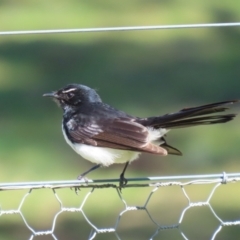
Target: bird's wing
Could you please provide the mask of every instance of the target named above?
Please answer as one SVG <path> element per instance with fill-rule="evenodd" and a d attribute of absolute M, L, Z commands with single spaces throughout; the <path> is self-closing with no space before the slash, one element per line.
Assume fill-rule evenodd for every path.
<path fill-rule="evenodd" d="M 68 125 L 67 132 L 68 135 L 73 142 L 77 142 L 99 147 L 103 147 L 134 151 L 145 152 L 162 155 L 167 155 L 167 151 L 159 146 L 152 144 L 149 140 L 149 134 L 148 129 L 140 124 L 135 122 L 132 118 L 122 118 L 114 119 L 109 118 L 93 119 L 84 120 L 78 118 L 78 123 L 74 123 L 72 119 L 66 124 Z"/>

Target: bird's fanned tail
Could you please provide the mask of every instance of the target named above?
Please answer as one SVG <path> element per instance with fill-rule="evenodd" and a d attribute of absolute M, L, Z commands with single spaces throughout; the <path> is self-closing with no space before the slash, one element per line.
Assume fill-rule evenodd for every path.
<path fill-rule="evenodd" d="M 163 128 L 169 129 L 187 127 L 203 125 L 208 125 L 212 124 L 225 123 L 232 120 L 237 114 L 214 114 L 219 112 L 223 112 L 228 109 L 225 105 L 234 104 L 238 100 L 228 101 L 215 103 L 191 108 L 185 108 L 175 113 L 167 114 L 162 116 L 156 117 L 151 117 L 143 119 L 140 119 L 137 121 L 145 126 L 150 126 L 156 129 Z M 182 155 L 181 151 L 172 146 L 168 145 L 164 137 L 162 137 L 161 140 L 162 142 L 160 146 L 167 150 L 168 154 L 175 155 Z M 208 116 L 212 113 L 213 115 Z"/>
<path fill-rule="evenodd" d="M 191 108 L 184 108 L 178 112 L 164 115 L 163 116 L 146 118 L 139 121 L 146 126 L 151 126 L 155 128 L 169 128 L 167 129 L 186 127 L 202 125 L 207 125 L 211 124 L 224 123 L 232 120 L 237 114 L 225 114 L 219 115 L 203 116 L 206 115 L 213 114 L 219 112 L 223 112 L 229 108 L 223 107 L 226 105 L 232 104 L 238 100 L 234 100 L 232 101 L 228 101 L 215 103 Z"/>

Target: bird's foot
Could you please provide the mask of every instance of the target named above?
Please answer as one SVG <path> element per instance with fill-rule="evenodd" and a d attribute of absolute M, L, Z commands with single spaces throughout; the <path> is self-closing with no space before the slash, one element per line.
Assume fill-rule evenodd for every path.
<path fill-rule="evenodd" d="M 119 187 L 120 193 L 122 189 L 122 188 L 126 186 L 128 181 L 127 180 L 124 176 L 124 174 L 121 174 L 120 176 Z"/>
<path fill-rule="evenodd" d="M 84 175 L 80 175 L 76 178 L 79 180 L 84 180 L 86 184 L 89 182 L 89 179 L 83 176 Z M 78 187 L 77 185 L 75 188 L 74 186 L 75 192 L 78 196 L 78 192 L 81 190 L 80 186 Z"/>
<path fill-rule="evenodd" d="M 80 175 L 76 178 L 79 180 L 84 180 L 86 184 L 87 183 L 89 182 L 89 179 L 85 177 L 83 176 L 85 175 Z"/>

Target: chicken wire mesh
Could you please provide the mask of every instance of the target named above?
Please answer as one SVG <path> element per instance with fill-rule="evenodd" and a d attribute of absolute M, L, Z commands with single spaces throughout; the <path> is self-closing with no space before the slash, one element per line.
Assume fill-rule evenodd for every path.
<path fill-rule="evenodd" d="M 1 229 L 1 239 L 226 239 L 226 229 L 236 232 L 240 225 L 240 209 L 236 208 L 234 213 L 230 212 L 229 207 L 239 201 L 240 197 L 239 190 L 240 173 L 222 174 L 142 178 L 129 179 L 129 184 L 120 192 L 116 179 L 90 180 L 89 184 L 79 181 L 37 182 L 27 183 L 10 183 L 0 184 L 1 193 L 0 202 L 0 219 L 1 225 L 6 225 L 10 218 L 13 226 L 20 222 L 20 227 L 15 233 L 14 226 L 6 230 Z M 14 199 L 14 207 L 8 204 L 12 196 Z M 69 223 L 62 224 L 63 219 L 68 219 Z M 18 192 L 18 196 L 13 196 L 14 192 Z M 236 183 L 233 190 L 232 183 Z M 76 201 L 70 203 L 69 199 Z M 68 191 L 63 194 L 62 190 Z"/>

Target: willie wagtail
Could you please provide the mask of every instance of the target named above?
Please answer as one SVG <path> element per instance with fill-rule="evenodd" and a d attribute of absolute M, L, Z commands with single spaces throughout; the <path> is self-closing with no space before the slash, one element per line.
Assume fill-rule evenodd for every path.
<path fill-rule="evenodd" d="M 232 120 L 237 114 L 224 114 L 208 115 L 214 113 L 226 111 L 226 105 L 236 102 L 237 100 L 220 102 L 191 108 L 185 108 L 176 113 L 166 114 L 162 116 L 143 118 L 131 116 L 122 111 L 118 110 L 103 102 L 95 90 L 83 85 L 77 84 L 70 84 L 60 90 L 45 94 L 42 96 L 52 97 L 57 104 L 63 109 L 63 114 L 62 129 L 65 140 L 76 152 L 84 158 L 96 164 L 96 165 L 79 176 L 78 179 L 82 178 L 89 172 L 102 166 L 108 166 L 114 163 L 126 163 L 120 177 L 120 187 L 127 184 L 127 180 L 123 177 L 129 163 L 137 158 L 142 152 L 165 156 L 169 154 L 178 155 L 183 155 L 179 150 L 167 144 L 165 137 L 166 133 L 171 129 L 201 125 L 224 123 Z"/>

